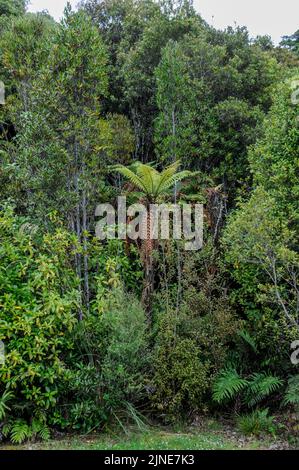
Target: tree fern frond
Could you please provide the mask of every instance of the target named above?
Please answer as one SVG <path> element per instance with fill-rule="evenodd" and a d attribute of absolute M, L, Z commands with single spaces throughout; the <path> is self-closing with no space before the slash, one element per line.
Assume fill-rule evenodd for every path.
<path fill-rule="evenodd" d="M 135 186 L 145 193 L 149 200 L 154 200 L 166 191 L 177 182 L 194 174 L 189 171 L 184 171 L 176 173 L 180 163 L 178 160 L 160 173 L 156 169 L 149 165 L 142 164 L 141 162 L 136 162 L 129 168 L 122 165 L 115 165 L 109 168 L 113 171 L 118 172 L 128 179 Z"/>
<path fill-rule="evenodd" d="M 171 178 L 172 178 L 177 171 L 180 165 L 180 160 L 178 160 L 172 164 L 165 169 L 164 169 L 160 175 L 160 180 L 159 185 L 157 189 L 157 193 L 161 192 L 163 190 L 159 189 Z"/>
<path fill-rule="evenodd" d="M 129 181 L 142 191 L 147 192 L 147 189 L 144 184 L 142 180 L 138 175 L 128 168 L 124 166 L 120 165 L 119 166 L 115 166 L 113 167 L 113 171 L 118 172 L 124 176 L 125 178 L 129 179 Z"/>
<path fill-rule="evenodd" d="M 147 190 L 146 192 L 149 194 L 154 194 L 155 183 L 155 179 L 160 179 L 160 176 L 158 172 L 153 168 L 147 165 L 141 164 L 137 166 L 137 175 L 142 181 L 144 186 Z"/>
<path fill-rule="evenodd" d="M 159 194 L 160 193 L 165 191 L 176 183 L 190 176 L 192 176 L 192 172 L 186 170 L 181 172 L 180 172 L 172 176 L 166 180 L 165 179 L 164 183 L 160 184 L 159 190 Z"/>
<path fill-rule="evenodd" d="M 176 161 L 163 170 L 161 173 L 162 182 L 173 176 L 178 170 L 181 164 L 181 162 L 180 160 L 176 160 Z"/>

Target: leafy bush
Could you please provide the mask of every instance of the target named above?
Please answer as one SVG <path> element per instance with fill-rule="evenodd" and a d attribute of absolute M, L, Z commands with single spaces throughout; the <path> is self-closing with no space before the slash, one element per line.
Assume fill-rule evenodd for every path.
<path fill-rule="evenodd" d="M 200 409 L 203 405 L 203 398 L 208 386 L 208 366 L 201 361 L 201 352 L 195 341 L 189 338 L 180 337 L 175 331 L 175 319 L 166 315 L 161 322 L 153 359 L 154 375 L 152 382 L 152 402 L 155 408 L 165 415 L 177 419 L 179 415 L 185 414 Z"/>
<path fill-rule="evenodd" d="M 154 358 L 154 372 L 152 401 L 156 409 L 172 417 L 180 415 L 187 416 L 191 413 L 209 406 L 211 384 L 215 376 L 225 364 L 230 346 L 237 333 L 241 324 L 229 304 L 228 298 L 224 295 L 221 277 L 221 270 L 217 252 L 209 238 L 203 249 L 197 252 L 180 252 L 181 272 L 180 281 L 181 285 L 180 292 L 177 282 L 178 247 L 171 243 L 165 243 L 160 259 L 161 279 L 161 289 L 155 300 L 156 315 Z"/>
<path fill-rule="evenodd" d="M 146 373 L 148 366 L 148 357 L 145 314 L 140 304 L 134 297 L 124 293 L 120 286 L 109 291 L 107 288 L 101 298 L 101 313 L 88 315 L 77 327 L 73 334 L 74 348 L 67 358 L 69 369 L 60 385 L 60 407 L 53 415 L 53 423 L 65 428 L 69 428 L 87 432 L 101 428 L 113 419 L 128 418 L 134 414 L 127 410 L 144 402 L 146 394 Z"/>
<path fill-rule="evenodd" d="M 9 422 L 7 433 L 12 433 L 12 438 L 19 442 L 22 436 L 28 437 L 30 432 L 19 432 L 19 424 L 25 430 L 25 424 L 32 427 L 32 433 L 39 434 L 36 417 L 41 412 L 46 412 L 56 404 L 58 395 L 58 379 L 64 375 L 65 370 L 61 354 L 71 347 L 71 341 L 66 333 L 70 332 L 76 323 L 76 309 L 77 303 L 76 280 L 69 265 L 69 255 L 72 249 L 72 239 L 60 228 L 52 235 L 44 234 L 37 249 L 31 227 L 22 219 L 15 217 L 11 209 L 0 213 L 0 339 L 4 342 L 6 350 L 5 364 L 0 368 L 1 419 Z M 15 438 L 13 429 L 16 424 L 17 434 Z M 16 416 L 19 421 L 12 423 Z"/>
<path fill-rule="evenodd" d="M 237 425 L 241 432 L 247 435 L 252 435 L 259 436 L 264 433 L 267 434 L 275 434 L 276 428 L 274 421 L 274 417 L 268 415 L 268 409 L 263 410 L 254 410 L 251 414 L 242 416 L 237 419 Z"/>
<path fill-rule="evenodd" d="M 273 105 L 263 125 L 263 131 L 259 140 L 249 151 L 250 168 L 254 178 L 253 183 L 254 190 L 242 202 L 238 201 L 237 208 L 230 216 L 222 240 L 225 250 L 225 257 L 230 275 L 235 281 L 230 297 L 236 306 L 244 315 L 260 350 L 263 363 L 270 363 L 273 370 L 290 372 L 289 344 L 298 337 L 299 326 L 298 321 L 298 270 L 299 266 L 298 245 L 298 163 L 296 158 L 299 142 L 298 111 L 291 101 L 292 87 L 298 78 L 298 72 L 294 76 L 278 85 L 273 94 Z"/>

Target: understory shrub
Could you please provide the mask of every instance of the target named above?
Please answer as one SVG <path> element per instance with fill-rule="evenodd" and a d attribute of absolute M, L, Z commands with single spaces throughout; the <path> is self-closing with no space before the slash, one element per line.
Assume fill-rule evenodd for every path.
<path fill-rule="evenodd" d="M 78 303 L 77 290 L 77 282 L 69 263 L 72 252 L 73 240 L 65 231 L 59 228 L 52 234 L 39 235 L 25 220 L 14 215 L 10 208 L 0 212 L 0 340 L 5 344 L 5 362 L 0 369 L 0 398 L 2 395 L 1 417 L 4 435 L 9 435 L 14 442 L 20 442 L 25 438 L 39 434 L 44 437 L 48 435 L 46 424 L 48 411 L 56 405 L 58 397 L 58 380 L 66 374 L 61 355 L 72 347 L 72 340 L 69 335 L 76 323 L 76 312 Z M 37 237 L 41 238 L 37 246 Z"/>
<path fill-rule="evenodd" d="M 178 252 L 178 247 L 170 243 L 164 245 L 160 262 L 162 291 L 156 297 L 156 317 L 154 359 L 153 363 L 154 369 L 152 401 L 155 408 L 162 414 L 174 417 L 180 415 L 186 417 L 198 411 L 208 408 L 211 401 L 211 385 L 214 379 L 226 362 L 228 351 L 242 325 L 231 308 L 227 297 L 224 292 L 221 279 L 221 270 L 216 250 L 211 243 L 207 242 L 203 249 L 197 252 Z M 178 293 L 177 278 L 177 264 L 179 259 L 181 266 L 180 290 Z"/>
<path fill-rule="evenodd" d="M 188 414 L 202 408 L 204 395 L 208 387 L 208 365 L 202 361 L 201 352 L 195 341 L 190 338 L 186 338 L 179 336 L 176 332 L 176 319 L 172 316 L 164 315 L 161 321 L 159 332 L 157 337 L 153 360 L 154 376 L 152 382 L 152 402 L 154 407 L 158 410 L 160 415 L 166 415 L 167 418 L 173 419 L 184 413 Z"/>
<path fill-rule="evenodd" d="M 149 355 L 147 343 L 147 328 L 145 314 L 138 300 L 131 295 L 125 293 L 119 285 L 111 290 L 106 290 L 104 295 L 99 296 L 101 303 L 101 313 L 91 313 L 79 324 L 73 334 L 74 348 L 67 357 L 68 370 L 60 384 L 60 395 L 59 408 L 53 415 L 52 422 L 64 428 L 73 429 L 88 432 L 94 429 L 100 429 L 107 425 L 113 420 L 118 422 L 139 416 L 136 409 L 145 402 L 146 395 L 146 379 L 149 363 Z"/>

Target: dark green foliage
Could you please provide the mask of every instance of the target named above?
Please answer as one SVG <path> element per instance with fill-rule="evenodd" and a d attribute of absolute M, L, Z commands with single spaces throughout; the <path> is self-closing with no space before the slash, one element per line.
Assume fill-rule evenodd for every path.
<path fill-rule="evenodd" d="M 6 414 L 10 409 L 8 405 L 14 396 L 12 392 L 7 390 L 5 390 L 2 395 L 0 401 L 0 418 L 2 421 Z"/>
<path fill-rule="evenodd" d="M 288 81 L 280 85 L 276 91 L 274 104 L 264 124 L 264 135 L 250 151 L 250 160 L 255 186 L 250 198 L 239 204 L 238 209 L 230 218 L 223 238 L 228 266 L 232 276 L 237 282 L 239 287 L 232 296 L 234 303 L 244 311 L 250 329 L 253 333 L 258 349 L 263 352 L 263 364 L 269 364 L 279 372 L 283 368 L 290 369 L 289 348 L 292 341 L 297 339 L 299 330 L 298 319 L 298 252 L 296 248 L 298 244 L 298 160 L 297 156 L 299 140 L 298 111 L 291 101 L 292 89 L 291 85 L 292 81 Z"/>
<path fill-rule="evenodd" d="M 299 55 L 299 30 L 297 30 L 293 35 L 289 36 L 284 36 L 280 44 L 282 46 L 287 48 L 298 55 Z"/>
<path fill-rule="evenodd" d="M 299 375 L 295 375 L 289 379 L 287 388 L 283 402 L 286 405 L 291 405 L 295 406 L 296 409 L 299 409 Z"/>
<path fill-rule="evenodd" d="M 36 440 L 34 439 L 48 440 L 50 437 L 50 430 L 46 423 L 44 414 L 40 414 L 38 417 L 34 417 L 31 421 L 31 424 L 28 424 L 25 420 L 21 419 L 10 420 L 4 425 L 2 430 L 4 437 L 9 437 L 12 443 L 16 444 L 20 444 L 27 440 Z"/>
<path fill-rule="evenodd" d="M 161 322 L 160 327 L 160 331 L 157 338 L 153 361 L 154 373 L 152 384 L 153 393 L 152 397 L 152 401 L 155 407 L 162 414 L 170 417 L 173 419 L 183 415 L 184 411 L 194 412 L 203 408 L 203 399 L 208 387 L 208 366 L 202 361 L 201 352 L 195 341 L 189 338 L 183 338 L 175 334 L 175 319 L 171 316 L 166 315 Z"/>
<path fill-rule="evenodd" d="M 3 16 L 16 16 L 24 14 L 25 12 L 26 7 L 28 3 L 28 0 L 0 0 L 0 18 L 3 14 Z"/>

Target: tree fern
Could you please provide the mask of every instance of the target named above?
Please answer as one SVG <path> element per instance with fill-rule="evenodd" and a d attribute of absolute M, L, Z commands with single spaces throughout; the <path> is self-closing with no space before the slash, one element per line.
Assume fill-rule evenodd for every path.
<path fill-rule="evenodd" d="M 233 398 L 243 390 L 248 384 L 247 380 L 240 377 L 239 373 L 234 369 L 224 369 L 219 375 L 213 387 L 213 400 L 219 403 L 224 402 L 222 401 L 227 401 Z"/>
<path fill-rule="evenodd" d="M 112 171 L 118 172 L 126 178 L 135 186 L 143 192 L 151 202 L 155 201 L 158 197 L 164 193 L 177 182 L 194 174 L 189 171 L 185 171 L 177 172 L 180 165 L 179 160 L 165 169 L 161 172 L 158 171 L 150 165 L 146 165 L 139 162 L 136 162 L 129 168 L 122 165 L 115 165 L 111 167 Z"/>

